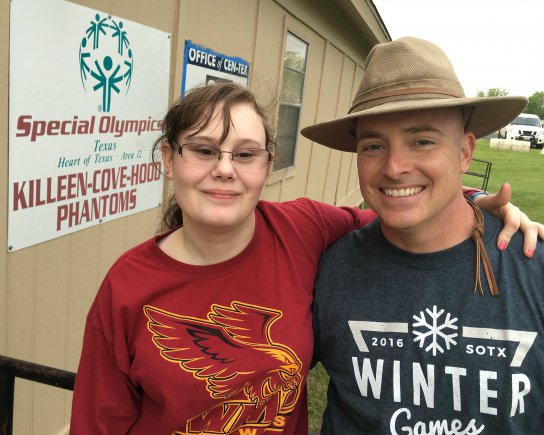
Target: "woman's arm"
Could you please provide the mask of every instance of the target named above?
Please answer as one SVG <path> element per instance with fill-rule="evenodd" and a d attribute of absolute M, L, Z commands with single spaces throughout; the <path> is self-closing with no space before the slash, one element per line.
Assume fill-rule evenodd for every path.
<path fill-rule="evenodd" d="M 544 241 L 544 226 L 540 223 L 531 221 L 526 214 L 522 212 L 519 208 L 509 202 L 511 195 L 511 188 L 508 183 L 504 183 L 497 194 L 481 195 L 476 196 L 474 200 L 479 207 L 491 213 L 500 218 L 504 221 L 504 226 L 497 239 L 497 246 L 500 250 L 504 250 L 508 245 L 512 236 L 519 230 L 523 233 L 524 239 L 523 251 L 526 256 L 530 258 L 533 256 L 538 238 Z"/>
<path fill-rule="evenodd" d="M 70 431 L 71 435 L 90 434 L 103 435 L 110 434 L 126 434 L 138 416 L 140 397 L 137 390 L 130 381 L 127 375 L 120 370 L 116 364 L 113 344 L 108 343 L 102 331 L 88 320 L 86 326 L 81 357 L 76 379 L 73 398 Z"/>

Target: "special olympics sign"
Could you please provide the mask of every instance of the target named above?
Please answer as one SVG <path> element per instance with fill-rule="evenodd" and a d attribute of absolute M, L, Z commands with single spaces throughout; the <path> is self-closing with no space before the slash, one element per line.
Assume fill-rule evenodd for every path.
<path fill-rule="evenodd" d="M 150 162 L 151 146 L 162 130 L 162 119 L 168 104 L 170 37 L 167 33 L 62 0 L 12 0 L 10 10 L 10 53 L 9 161 L 8 251 L 13 251 L 101 223 L 158 206 L 162 199 L 162 180 L 160 164 Z"/>

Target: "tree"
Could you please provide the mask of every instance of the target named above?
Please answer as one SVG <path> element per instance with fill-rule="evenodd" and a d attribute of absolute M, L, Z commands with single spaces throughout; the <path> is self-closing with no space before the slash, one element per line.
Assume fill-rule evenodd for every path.
<path fill-rule="evenodd" d="M 544 90 L 539 92 L 535 92 L 532 96 L 529 97 L 529 102 L 524 112 L 538 115 L 540 119 L 544 119 Z"/>
<path fill-rule="evenodd" d="M 477 94 L 478 97 L 490 97 L 503 96 L 507 96 L 509 92 L 505 90 L 500 88 L 489 88 L 486 94 L 482 91 L 478 91 Z"/>

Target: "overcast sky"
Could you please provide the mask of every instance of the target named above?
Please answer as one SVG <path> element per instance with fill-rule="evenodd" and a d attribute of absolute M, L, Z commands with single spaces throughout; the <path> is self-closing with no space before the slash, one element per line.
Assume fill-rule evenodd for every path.
<path fill-rule="evenodd" d="M 538 91 L 544 91 L 544 0 L 373 0 L 393 40 L 403 36 L 415 36 L 434 42 L 445 51 L 453 65 L 467 96 L 475 96 L 479 90 L 486 91 L 490 88 L 498 87 L 508 91 L 509 95 L 522 95 L 528 97 Z"/>

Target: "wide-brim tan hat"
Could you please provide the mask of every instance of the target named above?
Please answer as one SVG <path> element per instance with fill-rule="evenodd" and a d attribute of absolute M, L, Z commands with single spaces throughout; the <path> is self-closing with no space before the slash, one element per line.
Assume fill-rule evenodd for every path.
<path fill-rule="evenodd" d="M 406 37 L 374 46 L 367 57 L 364 75 L 347 116 L 305 127 L 300 133 L 313 141 L 341 151 L 356 152 L 355 124 L 358 118 L 413 110 L 456 107 L 465 107 L 470 108 L 465 130 L 472 131 L 477 139 L 496 131 L 509 123 L 526 107 L 528 100 L 523 96 L 481 97 L 467 98 L 450 62 L 445 53 L 436 45 L 428 41 L 412 37 Z"/>

